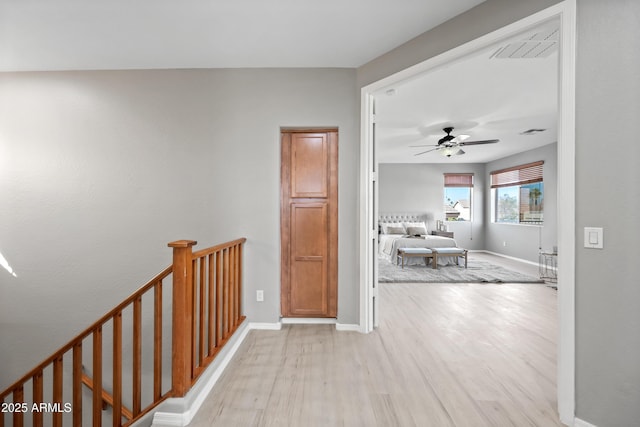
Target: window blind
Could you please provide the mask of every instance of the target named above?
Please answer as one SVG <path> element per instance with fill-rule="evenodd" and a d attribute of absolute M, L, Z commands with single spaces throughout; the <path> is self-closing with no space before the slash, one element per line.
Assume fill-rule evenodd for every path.
<path fill-rule="evenodd" d="M 444 173 L 444 187 L 473 187 L 473 173 Z"/>
<path fill-rule="evenodd" d="M 544 161 L 535 162 L 490 172 L 491 180 L 491 188 L 496 188 L 510 186 L 529 184 L 543 181 L 543 167 Z"/>

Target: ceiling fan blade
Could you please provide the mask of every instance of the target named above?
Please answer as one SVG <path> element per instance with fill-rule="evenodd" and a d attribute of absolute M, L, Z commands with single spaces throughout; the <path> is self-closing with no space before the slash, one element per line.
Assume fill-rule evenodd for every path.
<path fill-rule="evenodd" d="M 437 147 L 440 145 L 434 144 L 429 144 L 427 145 L 416 145 L 408 146 L 412 148 L 421 147 Z"/>
<path fill-rule="evenodd" d="M 497 139 L 492 139 L 494 140 L 489 140 L 471 141 L 467 141 L 461 142 L 457 145 L 464 146 L 471 145 L 475 145 L 490 144 L 499 142 L 499 140 Z"/>
<path fill-rule="evenodd" d="M 426 153 L 434 151 L 439 149 L 439 147 L 435 147 L 437 148 L 433 148 L 429 150 L 428 150 L 418 153 L 415 154 L 415 156 L 421 155 Z"/>

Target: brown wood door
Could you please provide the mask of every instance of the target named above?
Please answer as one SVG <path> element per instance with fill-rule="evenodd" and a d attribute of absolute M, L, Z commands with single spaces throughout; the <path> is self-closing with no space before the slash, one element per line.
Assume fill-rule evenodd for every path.
<path fill-rule="evenodd" d="M 337 180 L 338 138 L 336 130 L 320 131 L 282 131 L 281 162 L 281 310 L 283 317 L 337 317 Z"/>

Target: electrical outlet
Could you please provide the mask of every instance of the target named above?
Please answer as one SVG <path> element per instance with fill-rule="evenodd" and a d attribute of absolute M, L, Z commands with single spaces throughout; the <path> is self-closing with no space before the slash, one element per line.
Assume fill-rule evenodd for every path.
<path fill-rule="evenodd" d="M 256 293 L 256 301 L 259 302 L 263 302 L 264 300 L 264 294 L 263 290 L 257 290 Z"/>

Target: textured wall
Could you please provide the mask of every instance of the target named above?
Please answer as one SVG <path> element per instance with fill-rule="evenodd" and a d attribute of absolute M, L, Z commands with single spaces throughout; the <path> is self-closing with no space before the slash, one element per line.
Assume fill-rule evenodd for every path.
<path fill-rule="evenodd" d="M 282 70 L 254 69 L 250 70 L 195 70 L 0 74 L 0 250 L 18 274 L 16 279 L 0 268 L 1 372 L 7 382 L 17 377 L 171 263 L 171 252 L 166 243 L 179 239 L 198 239 L 198 249 L 242 236 L 248 237 L 245 254 L 245 310 L 253 322 L 277 322 L 280 314 L 279 189 L 280 126 L 337 126 L 339 130 L 339 322 L 358 323 L 357 227 L 358 121 L 354 70 L 338 69 Z M 264 289 L 265 302 L 255 303 L 255 289 Z M 47 337 L 41 350 L 29 337 Z"/>
<path fill-rule="evenodd" d="M 578 0 L 577 7 L 576 201 L 576 410 L 578 417 L 600 427 L 640 425 L 640 273 L 640 247 L 637 242 L 640 232 L 640 146 L 638 142 L 638 120 L 640 113 L 640 2 L 633 0 L 617 0 L 609 2 L 594 0 Z M 604 227 L 604 250 L 583 248 L 583 226 Z"/>

